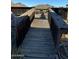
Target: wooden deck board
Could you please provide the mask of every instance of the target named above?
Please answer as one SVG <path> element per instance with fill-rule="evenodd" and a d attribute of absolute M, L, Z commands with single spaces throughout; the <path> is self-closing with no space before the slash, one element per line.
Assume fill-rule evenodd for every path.
<path fill-rule="evenodd" d="M 51 35 L 50 27 L 47 19 L 34 19 L 31 25 L 31 27 L 28 32 L 27 35 L 26 35 L 22 45 L 21 46 L 22 50 L 22 54 L 24 54 L 26 56 L 28 56 L 23 58 L 25 59 L 53 59 L 54 58 L 55 59 L 55 51 L 54 42 L 51 40 L 53 39 Z"/>
<path fill-rule="evenodd" d="M 50 28 L 49 25 L 48 20 L 44 19 L 34 19 L 34 20 L 31 25 L 31 27 L 43 28 Z"/>

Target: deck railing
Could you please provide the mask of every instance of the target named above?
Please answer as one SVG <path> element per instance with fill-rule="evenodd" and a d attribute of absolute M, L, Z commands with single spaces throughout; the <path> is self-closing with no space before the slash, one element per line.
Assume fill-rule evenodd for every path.
<path fill-rule="evenodd" d="M 12 42 L 15 41 L 16 41 L 16 45 L 17 47 L 21 44 L 23 40 L 25 35 L 30 27 L 32 21 L 34 17 L 35 13 L 35 11 L 34 13 L 35 9 L 32 9 L 28 11 L 17 17 L 12 15 L 12 20 L 11 18 L 12 22 L 12 30 L 10 30 L 16 34 L 14 36 L 12 32 Z M 15 31 L 14 29 L 15 27 Z M 14 38 L 15 36 L 15 40 Z M 14 44 L 15 44 L 15 43 L 14 42 Z M 13 44 L 12 43 L 12 45 L 13 45 Z"/>
<path fill-rule="evenodd" d="M 63 18 L 55 13 L 52 9 L 49 9 L 48 17 L 50 25 L 50 26 L 53 36 L 55 44 L 55 46 L 59 46 L 59 45 L 61 38 L 62 34 L 68 33 L 68 27 L 67 23 L 65 23 Z"/>

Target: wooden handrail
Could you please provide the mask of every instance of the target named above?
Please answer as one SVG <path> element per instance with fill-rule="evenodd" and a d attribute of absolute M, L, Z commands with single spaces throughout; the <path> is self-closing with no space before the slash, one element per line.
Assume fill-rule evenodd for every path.
<path fill-rule="evenodd" d="M 34 8 L 32 9 L 31 9 L 20 15 L 21 16 L 26 16 L 26 15 L 30 16 L 35 12 L 35 8 Z"/>
<path fill-rule="evenodd" d="M 11 30 L 12 34 L 11 32 L 12 38 L 11 36 L 12 44 L 12 48 L 14 44 L 16 47 L 20 47 L 19 46 L 22 42 L 24 38 L 25 35 L 30 27 L 30 21 L 28 16 L 26 16 L 16 17 L 16 16 L 12 14 L 11 19 Z M 15 41 L 15 42 L 14 43 L 14 41 Z"/>
<path fill-rule="evenodd" d="M 49 9 L 49 11 L 48 15 L 49 21 L 51 28 L 52 33 L 54 38 L 55 44 L 57 47 L 59 44 L 60 40 L 63 33 L 68 33 L 68 27 L 67 23 L 65 23 L 63 18 L 57 14 L 51 9 Z"/>
<path fill-rule="evenodd" d="M 25 16 L 29 16 L 31 23 L 33 19 L 33 18 L 35 15 L 35 8 L 33 8 L 29 10 L 19 16 L 20 17 Z"/>

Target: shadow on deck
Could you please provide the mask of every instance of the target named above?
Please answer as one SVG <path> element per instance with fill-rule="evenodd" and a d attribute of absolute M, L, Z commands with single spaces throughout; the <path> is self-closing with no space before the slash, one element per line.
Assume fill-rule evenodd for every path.
<path fill-rule="evenodd" d="M 22 52 L 21 50 L 22 54 L 24 54 L 26 56 L 25 59 L 27 58 L 28 59 L 32 58 L 37 59 L 41 58 L 42 59 L 51 59 L 55 58 L 56 53 L 54 45 L 54 42 L 51 40 L 53 39 L 51 35 L 50 29 L 48 28 L 37 28 L 31 27 L 26 35 L 24 40 L 21 46 Z"/>

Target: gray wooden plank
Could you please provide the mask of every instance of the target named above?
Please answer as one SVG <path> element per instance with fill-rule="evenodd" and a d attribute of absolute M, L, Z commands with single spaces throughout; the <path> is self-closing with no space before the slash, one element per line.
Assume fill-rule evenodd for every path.
<path fill-rule="evenodd" d="M 37 27 L 36 26 L 34 27 L 34 25 L 32 26 L 31 27 L 26 35 L 25 38 L 21 46 L 22 50 L 21 52 L 22 52 L 22 54 L 24 54 L 25 55 L 24 59 L 34 59 L 35 58 L 35 59 L 52 59 L 53 57 L 56 54 L 56 51 L 54 46 L 53 37 L 51 35 L 50 27 L 47 28 L 47 27 L 45 28 L 44 26 L 42 27 L 42 23 L 46 26 L 49 26 L 47 25 L 48 24 L 48 21 L 46 25 L 43 22 L 41 23 L 39 25 L 37 25 Z M 38 21 L 38 23 L 41 21 Z M 38 26 L 40 26 L 39 28 Z M 40 19 L 39 20 L 40 20 Z M 34 22 L 35 23 L 35 22 Z M 41 27 L 42 27 L 42 28 Z M 43 28 L 44 27 L 44 28 Z M 55 57 L 54 58 L 55 58 Z"/>

